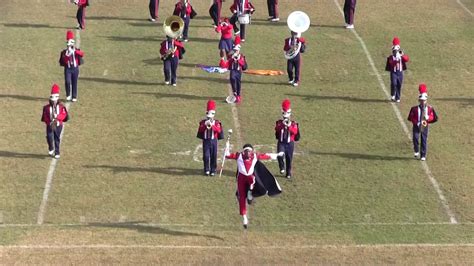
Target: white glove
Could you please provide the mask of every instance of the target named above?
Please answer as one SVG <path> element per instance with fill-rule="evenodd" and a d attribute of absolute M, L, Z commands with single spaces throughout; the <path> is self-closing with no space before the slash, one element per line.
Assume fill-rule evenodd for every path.
<path fill-rule="evenodd" d="M 280 152 L 276 155 L 279 157 L 282 157 L 286 154 L 284 152 Z"/>
<path fill-rule="evenodd" d="M 269 155 L 272 160 L 276 160 L 278 156 L 278 154 L 276 153 L 269 153 L 266 155 Z"/>

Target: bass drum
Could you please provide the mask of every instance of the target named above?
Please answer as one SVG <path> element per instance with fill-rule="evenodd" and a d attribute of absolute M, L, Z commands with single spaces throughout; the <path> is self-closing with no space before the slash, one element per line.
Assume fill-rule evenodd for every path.
<path fill-rule="evenodd" d="M 238 20 L 240 24 L 249 24 L 250 22 L 250 15 L 248 14 L 242 14 L 238 16 Z"/>

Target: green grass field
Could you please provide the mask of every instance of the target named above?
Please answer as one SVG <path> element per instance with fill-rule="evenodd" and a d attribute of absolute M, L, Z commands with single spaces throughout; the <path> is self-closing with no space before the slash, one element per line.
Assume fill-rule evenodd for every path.
<path fill-rule="evenodd" d="M 303 57 L 302 82 L 299 88 L 288 87 L 286 75 L 271 77 L 243 75 L 243 103 L 235 107 L 223 102 L 228 93 L 228 74 L 207 74 L 195 64 L 218 64 L 218 34 L 214 33 L 208 13 L 209 1 L 192 1 L 199 16 L 192 21 L 184 60 L 180 63 L 177 87 L 165 86 L 159 54 L 159 43 L 163 40 L 162 19 L 172 13 L 173 1 L 161 0 L 159 24 L 148 22 L 148 0 L 94 0 L 88 9 L 86 30 L 80 33 L 80 47 L 86 54 L 79 81 L 79 102 L 70 105 L 71 120 L 65 125 L 60 158 L 55 169 L 42 222 L 38 226 L 38 216 L 50 164 L 40 115 L 54 81 L 60 85 L 64 96 L 63 69 L 56 63 L 64 45 L 66 29 L 75 28 L 75 6 L 64 0 L 5 0 L 0 3 L 0 133 L 0 262 L 7 264 L 119 263 L 202 264 L 427 264 L 474 264 L 474 151 L 473 147 L 474 17 L 455 0 L 437 0 L 359 1 L 356 13 L 356 31 L 374 62 L 375 74 L 357 35 L 343 28 L 342 16 L 334 0 L 280 0 L 280 23 L 267 23 L 266 0 L 253 0 L 257 10 L 242 49 L 251 69 L 287 70 L 282 51 L 283 41 L 290 34 L 284 18 L 293 10 L 303 10 L 310 16 L 312 27 L 304 34 L 308 47 Z M 199 120 L 205 116 L 206 101 L 211 98 L 217 100 L 217 115 L 226 129 L 234 128 L 233 149 L 249 141 L 265 153 L 275 149 L 273 124 L 280 116 L 281 100 L 291 98 L 294 117 L 302 127 L 302 139 L 296 146 L 293 180 L 276 175 L 285 193 L 276 198 L 260 198 L 250 209 L 250 229 L 243 231 L 235 197 L 234 162 L 226 163 L 223 178 L 202 176 L 201 153 L 196 133 Z M 405 121 L 410 107 L 417 104 L 418 83 L 428 84 L 430 100 L 441 120 L 431 127 L 426 168 L 412 156 L 412 145 L 396 115 L 397 110 Z M 402 46 L 411 59 L 405 78 L 402 102 L 394 108 L 382 90 L 377 74 L 389 90 L 389 78 L 384 69 L 394 35 L 400 37 Z M 466 9 L 474 11 L 474 0 L 460 0 Z M 274 161 L 265 164 L 273 172 L 278 173 L 278 164 Z M 430 179 L 427 169 L 440 187 L 438 192 Z M 222 9 L 228 16 L 229 0 Z"/>

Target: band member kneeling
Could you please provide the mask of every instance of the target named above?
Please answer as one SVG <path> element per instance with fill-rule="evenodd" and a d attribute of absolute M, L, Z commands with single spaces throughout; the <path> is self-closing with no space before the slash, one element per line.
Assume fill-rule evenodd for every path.
<path fill-rule="evenodd" d="M 223 139 L 224 137 L 224 133 L 222 125 L 220 121 L 214 119 L 216 111 L 216 103 L 212 100 L 208 100 L 207 106 L 206 119 L 200 120 L 197 136 L 198 138 L 202 139 L 203 152 L 204 172 L 205 176 L 214 176 L 216 172 L 217 162 L 218 140 Z"/>
<path fill-rule="evenodd" d="M 46 127 L 46 136 L 48 147 L 48 154 L 56 159 L 60 159 L 60 140 L 61 134 L 63 127 L 63 123 L 68 121 L 68 112 L 65 106 L 59 101 L 59 97 L 60 89 L 57 84 L 53 84 L 51 91 L 51 95 L 49 99 L 49 103 L 43 107 L 43 109 L 41 121 L 45 123 Z"/>
<path fill-rule="evenodd" d="M 221 58 L 220 67 L 224 68 L 228 68 L 230 70 L 230 74 L 229 78 L 233 93 L 235 97 L 235 102 L 240 104 L 241 100 L 241 84 L 242 72 L 247 69 L 247 63 L 244 55 L 240 53 L 240 45 L 235 45 L 233 49 L 233 53 L 231 57 L 226 61 L 225 58 Z"/>
<path fill-rule="evenodd" d="M 275 127 L 275 134 L 277 141 L 277 151 L 285 154 L 284 158 L 279 156 L 278 160 L 280 172 L 282 174 L 286 173 L 286 178 L 290 179 L 292 175 L 292 161 L 294 150 L 294 142 L 299 140 L 299 126 L 297 122 L 291 120 L 291 103 L 287 98 L 282 103 L 282 119 L 277 120 Z M 286 169 L 285 166 L 285 160 L 286 162 Z"/>
<path fill-rule="evenodd" d="M 247 203 L 251 204 L 254 197 L 266 195 L 273 196 L 280 194 L 282 190 L 274 177 L 260 160 L 264 160 L 275 159 L 279 156 L 283 156 L 283 153 L 276 154 L 274 153 L 255 153 L 251 144 L 244 144 L 242 152 L 230 153 L 226 154 L 226 159 L 233 159 L 237 161 L 237 171 L 236 175 L 237 181 L 237 196 L 239 204 L 239 210 L 243 220 L 243 225 L 246 230 L 248 226 Z M 227 153 L 230 149 L 226 149 Z"/>
<path fill-rule="evenodd" d="M 183 58 L 185 51 L 183 44 L 174 38 L 167 36 L 167 39 L 161 43 L 161 47 L 160 51 L 161 57 L 164 63 L 163 68 L 164 69 L 165 83 L 167 85 L 172 84 L 172 86 L 176 86 L 177 78 L 177 72 L 179 60 Z"/>

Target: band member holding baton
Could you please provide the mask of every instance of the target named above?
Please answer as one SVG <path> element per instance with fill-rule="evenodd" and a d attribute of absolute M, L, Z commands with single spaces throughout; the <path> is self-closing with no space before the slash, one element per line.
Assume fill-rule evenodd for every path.
<path fill-rule="evenodd" d="M 239 204 L 239 210 L 243 220 L 243 226 L 246 230 L 248 227 L 247 204 L 251 204 L 254 197 L 265 195 L 274 196 L 280 194 L 282 191 L 277 181 L 260 160 L 277 159 L 278 156 L 283 156 L 283 153 L 255 153 L 251 144 L 244 144 L 242 152 L 231 153 L 227 150 L 226 159 L 233 159 L 237 161 L 237 171 L 236 175 L 237 181 L 237 196 Z"/>
<path fill-rule="evenodd" d="M 284 152 L 285 156 L 278 158 L 280 173 L 284 174 L 286 170 L 286 178 L 290 179 L 292 175 L 292 161 L 294 150 L 294 142 L 299 140 L 299 126 L 297 122 L 291 120 L 291 103 L 289 99 L 285 99 L 282 103 L 282 119 L 276 120 L 275 130 L 275 134 L 277 141 L 277 152 Z M 286 162 L 286 169 L 285 167 L 285 160 Z"/>
<path fill-rule="evenodd" d="M 46 127 L 46 138 L 48 146 L 48 154 L 56 159 L 60 158 L 60 139 L 63 126 L 63 123 L 68 120 L 68 113 L 66 108 L 59 100 L 60 87 L 56 84 L 53 84 L 48 104 L 43 107 L 43 109 L 41 121 L 45 123 Z"/>
<path fill-rule="evenodd" d="M 421 161 L 425 161 L 427 152 L 427 142 L 429 129 L 429 125 L 438 121 L 438 117 L 433 107 L 427 104 L 428 95 L 427 93 L 427 89 L 425 84 L 419 84 L 419 105 L 412 107 L 409 114 L 408 119 L 413 125 L 413 130 L 412 128 L 413 135 L 414 157 L 417 158 L 420 156 Z M 421 156 L 420 153 L 420 147 L 419 143 L 420 137 L 421 135 Z"/>
<path fill-rule="evenodd" d="M 202 139 L 203 152 L 204 172 L 205 176 L 214 176 L 216 172 L 217 162 L 218 140 L 223 139 L 224 135 L 222 125 L 220 121 L 214 119 L 216 112 L 216 103 L 212 100 L 208 100 L 207 107 L 206 118 L 200 121 L 198 130 L 197 135 L 198 138 Z"/>

